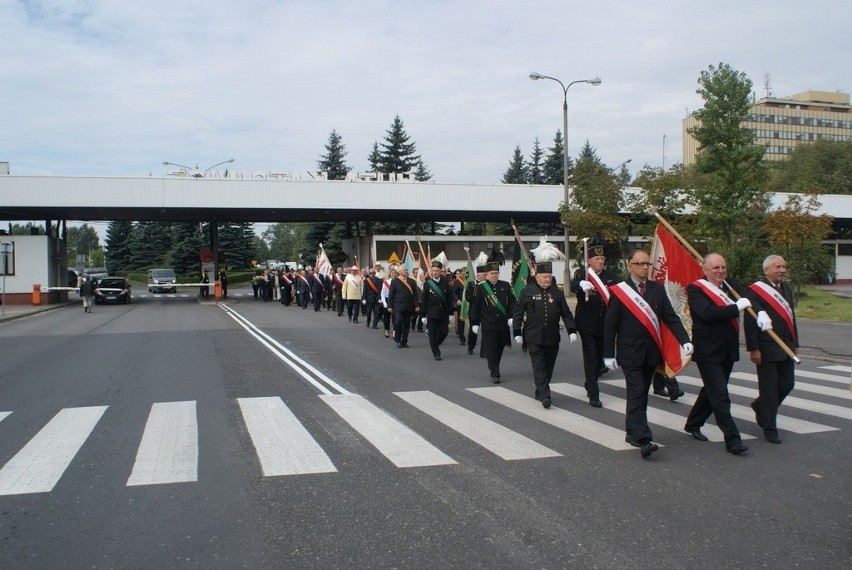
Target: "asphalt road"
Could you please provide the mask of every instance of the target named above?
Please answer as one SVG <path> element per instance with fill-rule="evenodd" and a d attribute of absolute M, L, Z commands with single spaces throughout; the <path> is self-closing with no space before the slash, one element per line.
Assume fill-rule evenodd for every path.
<path fill-rule="evenodd" d="M 425 335 L 412 333 L 409 349 L 398 349 L 379 332 L 332 314 L 256 301 L 236 290 L 227 306 L 180 296 L 138 296 L 131 305 L 99 306 L 88 316 L 77 305 L 0 323 L 0 568 L 641 568 L 849 568 L 852 564 L 851 456 L 852 402 L 848 365 L 804 358 L 792 397 L 782 408 L 782 446 L 747 438 L 748 454 L 732 457 L 721 442 L 698 443 L 679 430 L 697 391 L 694 366 L 681 377 L 687 397 L 677 402 L 651 397 L 654 439 L 665 446 L 648 461 L 623 443 L 623 381 L 617 372 L 603 377 L 604 409 L 591 408 L 582 395 L 580 346 L 563 341 L 556 369 L 554 407 L 545 411 L 534 399 L 528 356 L 513 347 L 504 357 L 502 386 L 491 385 L 485 362 L 448 337 L 441 362 L 432 360 Z M 732 402 L 746 410 L 757 389 L 746 357 L 732 380 Z M 736 420 L 744 434 L 761 435 L 748 411 Z"/>

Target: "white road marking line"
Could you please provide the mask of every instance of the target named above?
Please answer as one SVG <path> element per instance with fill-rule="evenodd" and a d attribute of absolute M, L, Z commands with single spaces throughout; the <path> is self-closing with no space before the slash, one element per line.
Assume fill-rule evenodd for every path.
<path fill-rule="evenodd" d="M 561 456 L 561 454 L 538 443 L 493 421 L 447 400 L 429 391 L 413 391 L 409 392 L 394 392 L 397 396 L 423 412 L 505 460 L 522 460 Z"/>
<path fill-rule="evenodd" d="M 133 486 L 187 482 L 197 481 L 198 465 L 198 432 L 195 401 L 153 403 L 144 431 L 132 472 L 127 482 L 127 486 Z"/>
<path fill-rule="evenodd" d="M 247 430 L 254 445 L 264 476 L 273 476 L 336 472 L 337 470 L 325 452 L 279 397 L 237 398 Z"/>
<path fill-rule="evenodd" d="M 835 371 L 839 372 L 852 373 L 852 366 L 833 365 L 831 366 L 822 366 L 818 368 L 828 370 Z"/>
<path fill-rule="evenodd" d="M 819 394 L 848 400 L 852 400 L 852 392 L 845 388 L 835 388 L 798 381 L 798 378 L 795 383 L 794 390 Z M 733 372 L 730 377 L 757 383 L 758 379 L 756 374 L 752 373 Z M 801 372 L 797 372 L 795 376 L 802 376 Z"/>
<path fill-rule="evenodd" d="M 627 450 L 635 449 L 624 441 L 625 432 L 610 426 L 558 408 L 543 409 L 542 404 L 533 398 L 524 396 L 502 387 L 486 387 L 484 388 L 469 388 L 470 391 L 483 397 L 558 428 L 613 450 Z"/>
<path fill-rule="evenodd" d="M 68 408 L 63 409 L 29 441 L 27 445 L 6 463 L 0 471 L 0 495 L 12 495 L 45 492 L 51 491 L 63 474 L 106 410 L 108 406 L 96 406 L 92 407 Z"/>
<path fill-rule="evenodd" d="M 686 416 L 648 406 L 647 417 L 649 423 L 676 431 L 685 434 L 684 427 L 686 420 Z M 588 401 L 585 388 L 566 383 L 551 383 L 551 391 L 558 393 L 586 402 Z M 626 408 L 626 400 L 621 398 L 601 393 L 599 398 L 606 408 L 616 410 L 623 414 Z M 711 442 L 724 442 L 724 435 L 716 425 L 706 424 L 702 428 L 702 432 Z M 756 437 L 741 433 L 742 439 L 754 439 Z"/>
<path fill-rule="evenodd" d="M 0 421 L 1 421 L 10 415 L 13 412 L 0 412 Z"/>
<path fill-rule="evenodd" d="M 429 443 L 421 436 L 361 396 L 353 394 L 344 395 L 324 395 L 320 396 L 335 412 L 374 446 L 381 453 L 395 465 L 400 468 L 457 464 L 454 460 Z"/>

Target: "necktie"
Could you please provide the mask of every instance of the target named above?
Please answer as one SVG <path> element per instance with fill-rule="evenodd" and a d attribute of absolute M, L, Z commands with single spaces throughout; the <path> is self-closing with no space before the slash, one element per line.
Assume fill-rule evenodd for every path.
<path fill-rule="evenodd" d="M 646 286 L 644 282 L 640 283 L 639 282 L 638 288 L 640 296 L 644 297 L 646 288 Z"/>

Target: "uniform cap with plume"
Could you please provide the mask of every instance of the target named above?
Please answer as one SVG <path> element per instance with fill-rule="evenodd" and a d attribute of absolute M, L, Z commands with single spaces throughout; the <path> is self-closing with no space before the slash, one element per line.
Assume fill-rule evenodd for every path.
<path fill-rule="evenodd" d="M 447 257 L 443 250 L 439 254 L 432 258 L 432 262 L 437 261 L 441 263 L 442 267 L 446 268 L 447 267 L 449 262 Z"/>
<path fill-rule="evenodd" d="M 553 244 L 546 241 L 546 235 L 540 239 L 539 245 L 535 248 L 530 250 L 537 264 L 540 263 L 562 260 L 566 259 L 564 254 Z"/>
<path fill-rule="evenodd" d="M 474 265 L 477 273 L 483 273 L 487 272 L 486 264 L 489 260 L 488 255 L 483 251 L 481 251 L 474 261 Z"/>
<path fill-rule="evenodd" d="M 494 245 L 491 252 L 488 257 L 487 262 L 498 262 L 502 266 L 505 262 L 505 257 L 502 252 L 498 251 Z"/>

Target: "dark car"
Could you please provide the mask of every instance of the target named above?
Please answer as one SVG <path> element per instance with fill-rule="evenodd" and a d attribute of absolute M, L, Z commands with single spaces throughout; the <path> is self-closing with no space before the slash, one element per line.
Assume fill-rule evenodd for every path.
<path fill-rule="evenodd" d="M 131 302 L 131 286 L 127 279 L 122 277 L 104 277 L 99 281 L 95 290 L 94 302 L 97 304 L 114 303 L 122 303 L 126 304 Z"/>

